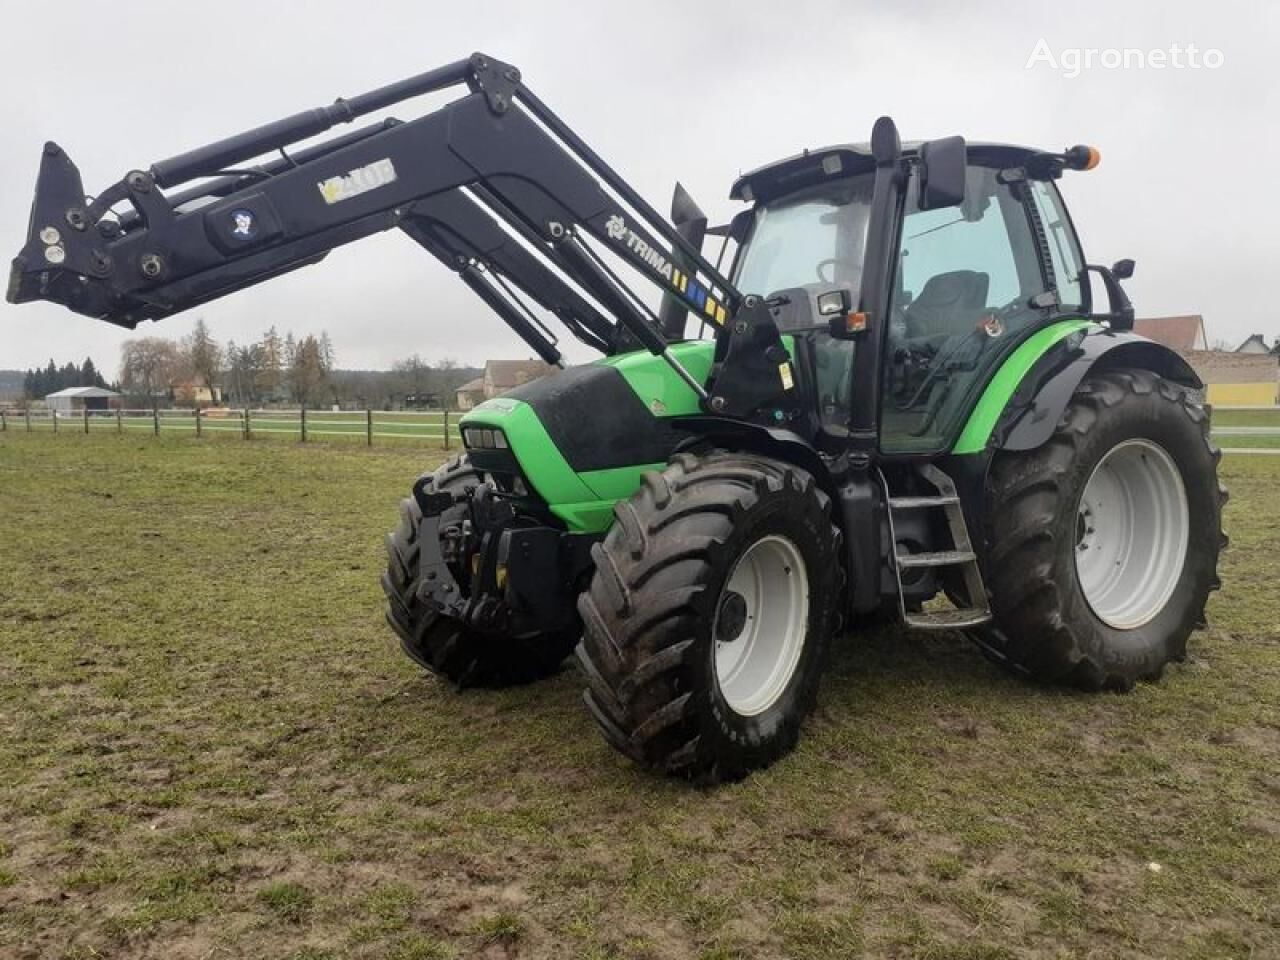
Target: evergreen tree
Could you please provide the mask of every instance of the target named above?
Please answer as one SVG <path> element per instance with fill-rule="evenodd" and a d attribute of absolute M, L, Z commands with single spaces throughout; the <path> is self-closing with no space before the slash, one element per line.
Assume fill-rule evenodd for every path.
<path fill-rule="evenodd" d="M 182 350 L 184 362 L 196 386 L 206 386 L 212 389 L 217 385 L 222 363 L 222 348 L 210 334 L 203 318 L 197 318 L 192 333 L 183 340 Z"/>
<path fill-rule="evenodd" d="M 274 324 L 267 331 L 257 348 L 255 387 L 262 398 L 269 399 L 278 392 L 282 382 L 283 364 L 283 344 Z"/>
<path fill-rule="evenodd" d="M 79 371 L 79 385 L 89 387 L 105 387 L 105 382 L 100 374 L 97 370 L 91 358 L 86 357 Z"/>

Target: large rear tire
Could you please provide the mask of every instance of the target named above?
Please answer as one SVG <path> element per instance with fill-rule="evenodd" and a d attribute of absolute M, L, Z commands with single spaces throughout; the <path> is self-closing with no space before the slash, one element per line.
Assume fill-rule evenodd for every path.
<path fill-rule="evenodd" d="M 1216 569 L 1219 551 L 1227 543 L 1220 520 L 1227 493 L 1216 478 L 1220 453 L 1210 440 L 1208 415 L 1187 390 L 1147 370 L 1119 369 L 1089 375 L 1079 387 L 1050 442 L 1032 452 L 999 454 L 991 467 L 987 507 L 990 560 L 987 578 L 995 622 L 980 638 L 996 659 L 1033 678 L 1091 689 L 1130 689 L 1136 681 L 1157 681 L 1167 663 L 1184 658 L 1189 633 L 1203 621 L 1207 595 L 1219 585 Z"/>
<path fill-rule="evenodd" d="M 700 458 L 687 453 L 674 458 L 664 471 L 646 474 L 640 491 L 615 507 L 615 524 L 593 552 L 596 568 L 590 589 L 578 599 L 585 629 L 577 656 L 588 686 L 583 698 L 608 741 L 639 763 L 703 783 L 738 779 L 777 760 L 795 746 L 803 720 L 812 711 L 830 637 L 837 626 L 841 585 L 840 532 L 831 524 L 829 500 L 808 473 L 790 464 L 750 454 L 716 452 Z"/>
<path fill-rule="evenodd" d="M 576 625 L 561 631 L 516 637 L 491 635 L 471 630 L 456 620 L 443 616 L 418 597 L 420 552 L 418 536 L 422 522 L 422 512 L 413 496 L 401 500 L 401 522 L 387 538 L 388 566 L 380 581 L 388 600 L 386 619 L 400 638 L 404 652 L 423 667 L 461 687 L 502 687 L 531 682 L 555 673 L 572 651 L 580 633 Z M 486 482 L 462 455 L 449 461 L 432 474 L 428 492 L 459 492 Z M 442 515 L 440 529 L 463 521 L 465 506 L 455 506 Z"/>

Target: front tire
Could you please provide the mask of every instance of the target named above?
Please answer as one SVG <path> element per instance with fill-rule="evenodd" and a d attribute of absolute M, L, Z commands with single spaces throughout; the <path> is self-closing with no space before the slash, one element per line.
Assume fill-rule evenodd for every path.
<path fill-rule="evenodd" d="M 590 588 L 578 601 L 585 628 L 577 656 L 588 686 L 583 698 L 607 740 L 638 763 L 701 782 L 731 781 L 772 763 L 795 746 L 803 720 L 812 711 L 829 641 L 837 623 L 841 585 L 840 534 L 830 521 L 831 503 L 808 473 L 787 463 L 748 454 L 716 452 L 703 457 L 679 454 L 663 472 L 646 474 L 640 491 L 615 508 L 616 523 L 593 552 L 597 568 Z"/>
<path fill-rule="evenodd" d="M 409 496 L 400 503 L 401 522 L 387 538 L 388 567 L 380 580 L 388 602 L 385 618 L 400 638 L 404 652 L 421 666 L 463 688 L 468 686 L 498 688 L 532 682 L 555 673 L 572 651 L 580 633 L 576 624 L 561 631 L 514 637 L 492 635 L 472 630 L 459 621 L 444 616 L 420 599 L 420 547 L 418 539 L 423 517 L 416 500 Z M 432 474 L 429 491 L 459 493 L 486 482 L 463 455 L 451 460 Z M 440 529 L 462 522 L 467 507 L 457 504 L 441 515 Z"/>
<path fill-rule="evenodd" d="M 1210 441 L 1208 415 L 1183 388 L 1147 370 L 1116 370 L 1091 374 L 1077 390 L 1050 442 L 1032 452 L 999 454 L 993 464 L 988 487 L 989 586 L 995 623 L 980 639 L 999 661 L 1033 678 L 1091 689 L 1130 689 L 1137 680 L 1156 681 L 1168 662 L 1184 659 L 1188 634 L 1203 621 L 1208 594 L 1218 586 L 1217 558 L 1227 539 L 1221 531 L 1221 508 L 1227 497 L 1215 473 L 1221 454 Z"/>

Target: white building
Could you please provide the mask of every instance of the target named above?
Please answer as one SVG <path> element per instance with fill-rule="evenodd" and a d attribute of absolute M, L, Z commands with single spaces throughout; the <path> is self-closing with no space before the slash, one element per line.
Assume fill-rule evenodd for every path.
<path fill-rule="evenodd" d="M 93 412 L 106 412 L 118 408 L 121 404 L 121 395 L 113 391 L 97 387 L 77 387 L 65 389 L 46 395 L 45 401 L 51 411 L 60 416 L 80 416 L 86 410 Z"/>

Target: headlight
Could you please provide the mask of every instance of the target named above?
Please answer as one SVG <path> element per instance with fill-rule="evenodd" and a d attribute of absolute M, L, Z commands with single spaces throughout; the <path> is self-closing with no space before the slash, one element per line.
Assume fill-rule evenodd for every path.
<path fill-rule="evenodd" d="M 509 445 L 503 432 L 499 429 L 484 427 L 465 427 L 462 432 L 464 445 L 469 449 L 507 449 Z"/>

